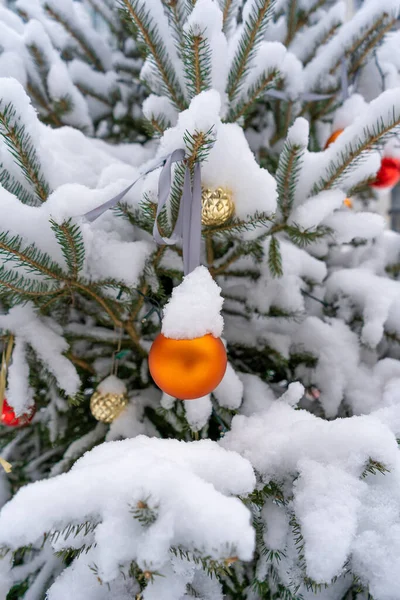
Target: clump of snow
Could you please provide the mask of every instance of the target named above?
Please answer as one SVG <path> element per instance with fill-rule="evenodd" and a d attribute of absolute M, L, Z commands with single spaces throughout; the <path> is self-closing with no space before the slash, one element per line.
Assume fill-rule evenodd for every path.
<path fill-rule="evenodd" d="M 282 44 L 278 42 L 262 42 L 259 47 L 255 58 L 253 67 L 248 72 L 241 87 L 241 91 L 238 97 L 237 102 L 245 101 L 248 93 L 252 86 L 256 85 L 257 80 L 264 75 L 274 71 L 281 72 L 284 62 L 286 54 L 286 47 Z"/>
<path fill-rule="evenodd" d="M 180 113 L 177 125 L 167 130 L 161 140 L 157 156 L 162 157 L 167 155 L 177 149 L 185 147 L 184 138 L 187 131 L 193 135 L 199 132 L 212 132 L 215 142 L 208 155 L 207 160 L 202 163 L 202 182 L 204 187 L 213 188 L 221 187 L 228 189 L 232 192 L 236 215 L 240 218 L 245 218 L 257 211 L 264 212 L 273 212 L 276 208 L 276 182 L 266 169 L 260 167 L 250 149 L 242 128 L 238 125 L 233 123 L 226 124 L 221 121 L 221 97 L 215 89 L 197 95 L 192 101 L 188 109 Z M 155 196 L 158 183 L 155 180 L 152 187 L 147 190 Z"/>
<path fill-rule="evenodd" d="M 26 343 L 23 338 L 16 337 L 12 353 L 12 361 L 8 368 L 7 388 L 6 395 L 8 404 L 12 406 L 17 417 L 28 412 L 30 408 L 34 405 L 33 395 L 33 391 L 29 383 L 29 366 L 26 357 Z"/>
<path fill-rule="evenodd" d="M 304 393 L 304 386 L 299 382 L 290 383 L 286 392 L 280 396 L 279 400 L 285 402 L 291 406 L 295 406 L 301 399 Z"/>
<path fill-rule="evenodd" d="M 127 391 L 125 383 L 120 379 L 114 375 L 110 375 L 102 381 L 101 381 L 97 387 L 97 391 L 102 392 L 100 393 L 106 394 L 110 393 L 124 395 Z"/>
<path fill-rule="evenodd" d="M 288 129 L 287 140 L 293 145 L 307 148 L 308 143 L 309 135 L 309 124 L 307 120 L 302 117 L 298 117 L 295 121 L 292 126 Z"/>
<path fill-rule="evenodd" d="M 38 316 L 32 305 L 12 307 L 7 315 L 0 315 L 0 327 L 11 332 L 31 346 L 46 367 L 55 377 L 60 388 L 64 390 L 68 395 L 75 395 L 80 387 L 80 379 L 73 364 L 63 355 L 68 348 L 68 344 L 62 335 L 61 329 L 52 319 Z M 22 401 L 29 401 L 29 397 L 24 399 L 19 399 L 16 409 L 21 410 Z M 17 352 L 17 364 L 19 359 Z"/>
<path fill-rule="evenodd" d="M 343 400 L 346 388 L 356 375 L 358 371 L 359 355 L 359 348 L 357 336 L 341 320 L 332 320 L 328 323 L 323 322 L 319 318 L 311 316 L 304 320 L 293 336 L 293 351 L 308 352 L 317 359 L 316 365 L 309 373 L 305 366 L 298 367 L 296 374 L 307 384 L 317 386 L 321 393 L 319 400 L 328 418 L 336 416 L 338 408 Z"/>
<path fill-rule="evenodd" d="M 309 199 L 293 211 L 290 216 L 290 222 L 305 229 L 306 229 L 318 226 L 327 216 L 332 214 L 334 210 L 340 208 L 345 198 L 345 193 L 338 190 L 327 190 Z"/>
<path fill-rule="evenodd" d="M 199 431 L 207 424 L 212 412 L 212 404 L 210 395 L 206 395 L 206 396 L 198 398 L 194 400 L 185 400 L 184 405 L 186 418 L 192 431 Z"/>
<path fill-rule="evenodd" d="M 170 125 L 175 125 L 178 117 L 178 112 L 173 106 L 168 98 L 164 96 L 157 96 L 154 94 L 150 94 L 145 100 L 142 107 L 143 113 L 146 118 L 150 121 L 154 118 L 159 119 L 159 118 L 166 119 L 172 124 Z"/>
<path fill-rule="evenodd" d="M 230 363 L 228 362 L 224 377 L 219 385 L 214 389 L 213 394 L 216 398 L 220 406 L 226 408 L 233 410 L 238 409 L 242 402 L 243 392 L 243 384 Z"/>
<path fill-rule="evenodd" d="M 211 0 L 197 0 L 197 1 L 185 24 L 184 29 L 185 33 L 192 32 L 199 35 L 206 40 L 211 50 L 211 87 L 224 96 L 226 83 L 228 72 L 228 64 L 226 57 L 228 47 L 226 38 L 222 30 L 223 26 L 223 16 L 218 4 Z"/>
<path fill-rule="evenodd" d="M 111 582 L 119 577 L 121 568 L 128 567 L 133 559 L 139 567 L 179 577 L 184 586 L 192 581 L 194 574 L 193 566 L 184 570 L 185 559 L 171 558 L 171 546 L 208 555 L 218 561 L 234 556 L 246 561 L 251 559 L 255 541 L 249 511 L 240 500 L 230 496 L 249 493 L 255 485 L 254 473 L 248 461 L 233 452 L 228 452 L 209 440 L 190 443 L 139 436 L 135 439 L 102 444 L 81 458 L 68 473 L 23 487 L 0 513 L 0 542 L 14 548 L 41 541 L 44 533 L 71 523 L 81 522 L 83 515 L 98 525 L 90 536 L 95 545 L 90 551 L 90 562 L 97 565 L 99 576 L 104 583 Z M 49 597 L 58 599 L 81 562 L 87 567 L 86 553 L 82 553 L 63 574 L 59 582 L 49 592 Z M 145 528 L 132 514 L 143 501 L 155 512 L 155 522 Z M 54 538 L 53 544 L 56 549 L 80 546 L 76 539 Z M 88 590 L 97 589 L 98 580 L 94 577 L 88 584 Z M 153 598 L 152 587 L 150 583 L 147 597 Z M 26 510 L 27 502 L 30 507 L 29 516 Z M 111 535 L 113 540 L 112 547 L 109 542 Z"/>
<path fill-rule="evenodd" d="M 174 288 L 172 295 L 164 310 L 162 329 L 162 333 L 167 337 L 175 339 L 191 339 L 211 333 L 215 337 L 220 337 L 223 329 L 223 319 L 220 313 L 222 308 L 223 300 L 219 287 L 212 278 L 206 267 L 200 266 L 185 277 L 180 285 Z"/>
<path fill-rule="evenodd" d="M 289 312 L 303 311 L 304 307 L 304 298 L 302 292 L 304 286 L 303 279 L 307 279 L 316 282 L 322 282 L 327 272 L 325 263 L 318 260 L 305 251 L 284 240 L 280 240 L 280 249 L 282 260 L 283 277 L 276 278 L 271 275 L 266 260 L 262 267 L 263 276 L 253 284 L 251 293 L 246 300 L 249 307 L 256 307 L 260 313 L 268 313 L 271 307 L 278 306 L 282 309 Z M 269 240 L 264 243 L 266 256 L 268 256 Z"/>
<path fill-rule="evenodd" d="M 279 482 L 284 495 L 288 494 L 284 504 L 272 506 L 267 502 L 261 514 L 267 528 L 264 537 L 267 547 L 283 551 L 277 568 L 284 581 L 288 570 L 301 583 L 301 574 L 293 572 L 292 560 L 296 560 L 293 531 L 289 526 L 289 518 L 294 515 L 303 536 L 306 574 L 318 583 L 330 582 L 333 577 L 340 575 L 347 558 L 357 556 L 353 567 L 356 575 L 378 592 L 378 598 L 394 598 L 393 591 L 399 584 L 398 571 L 383 580 L 381 573 L 388 573 L 399 565 L 398 553 L 377 551 L 388 534 L 391 544 L 399 545 L 389 532 L 400 528 L 399 512 L 394 508 L 400 493 L 400 461 L 395 436 L 373 416 L 355 417 L 328 422 L 303 410 L 296 410 L 279 400 L 271 404 L 263 411 L 249 417 L 234 416 L 231 429 L 219 442 L 221 446 L 238 452 L 251 461 L 261 480 L 261 486 L 273 481 Z M 378 461 L 391 471 L 382 476 L 376 475 L 361 478 L 370 460 Z"/>
<path fill-rule="evenodd" d="M 348 296 L 360 311 L 363 317 L 362 340 L 371 347 L 376 347 L 382 338 L 385 324 L 392 315 L 398 316 L 400 311 L 399 300 L 400 300 L 397 282 L 378 276 L 365 269 L 343 269 L 333 273 L 327 283 L 327 292 L 326 296 L 328 300 L 340 295 Z M 397 324 L 395 331 L 399 330 Z"/>
<path fill-rule="evenodd" d="M 341 244 L 347 243 L 357 238 L 366 240 L 375 238 L 381 235 L 385 227 L 385 221 L 384 217 L 378 214 L 370 213 L 336 212 L 324 220 L 325 225 L 333 229 L 336 243 Z"/>
<path fill-rule="evenodd" d="M 336 110 L 331 130 L 336 131 L 339 129 L 344 129 L 349 126 L 366 110 L 368 105 L 363 97 L 359 94 L 353 94 Z"/>

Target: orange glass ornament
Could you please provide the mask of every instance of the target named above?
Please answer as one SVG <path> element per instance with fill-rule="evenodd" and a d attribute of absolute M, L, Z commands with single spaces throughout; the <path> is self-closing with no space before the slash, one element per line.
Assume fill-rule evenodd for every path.
<path fill-rule="evenodd" d="M 352 209 L 353 207 L 353 203 L 351 199 L 349 198 L 345 198 L 345 201 L 344 199 L 343 203 L 347 208 Z"/>
<path fill-rule="evenodd" d="M 341 134 L 344 130 L 345 129 L 338 129 L 331 134 L 326 143 L 324 149 L 327 149 L 329 145 L 333 143 Z"/>
<path fill-rule="evenodd" d="M 166 337 L 160 333 L 153 343 L 149 355 L 149 369 L 155 383 L 166 393 L 178 399 L 187 400 L 199 398 L 212 392 L 220 383 L 225 373 L 227 365 L 227 358 L 226 351 L 221 339 L 209 334 L 197 338 L 178 340 Z"/>

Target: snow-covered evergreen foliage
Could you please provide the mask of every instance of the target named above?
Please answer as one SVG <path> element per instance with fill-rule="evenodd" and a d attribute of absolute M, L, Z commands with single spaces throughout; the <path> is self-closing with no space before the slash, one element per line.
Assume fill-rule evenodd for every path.
<path fill-rule="evenodd" d="M 84 4 L 71 0 L 56 1 L 18 0 L 14 4 L 16 12 L 6 8 L 0 8 L 0 77 L 14 77 L 24 86 L 41 120 L 53 127 L 68 125 L 91 135 L 114 141 L 121 140 L 125 142 L 143 136 L 141 105 L 144 95 L 140 85 L 139 75 L 142 62 L 135 43 L 126 26 L 119 17 L 117 2 L 105 0 L 85 0 Z"/>
<path fill-rule="evenodd" d="M 17 0 L 12 9 L 0 0 L 0 329 L 4 348 L 14 346 L 8 368 L 6 398 L 19 416 L 36 404 L 35 418 L 27 427 L 11 430 L 0 426 L 0 456 L 12 464 L 12 473 L 0 472 L 0 600 L 103 600 L 223 600 L 398 600 L 400 584 L 400 456 L 397 444 L 400 433 L 400 236 L 386 229 L 384 219 L 370 210 L 373 182 L 384 154 L 395 155 L 400 127 L 400 60 L 397 53 L 400 0 L 370 0 L 347 22 L 344 3 L 319 0 L 61 0 Z M 91 223 L 82 216 L 123 190 L 153 163 L 180 147 L 185 149 L 187 166 L 201 162 L 203 187 L 229 189 L 235 205 L 235 216 L 223 225 L 202 227 L 202 259 L 214 281 L 203 268 L 183 281 L 181 245 L 157 247 L 152 238 L 160 167 L 141 179 L 116 208 Z M 178 401 L 157 389 L 149 376 L 147 356 L 174 287 L 175 292 L 165 311 L 163 331 L 183 338 L 222 330 L 230 361 L 224 378 L 212 394 L 197 400 Z M 110 426 L 95 422 L 89 411 L 89 398 L 101 380 L 117 369 L 129 392 L 129 405 Z M 163 235 L 171 234 L 180 203 L 185 165 L 175 165 L 169 206 L 157 223 Z M 329 134 L 340 128 L 345 131 L 324 151 Z M 354 210 L 343 203 L 352 196 Z"/>

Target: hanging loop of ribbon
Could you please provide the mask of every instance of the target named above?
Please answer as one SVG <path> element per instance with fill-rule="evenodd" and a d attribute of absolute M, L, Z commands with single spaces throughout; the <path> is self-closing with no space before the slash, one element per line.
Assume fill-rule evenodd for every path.
<path fill-rule="evenodd" d="M 194 163 L 193 185 L 192 187 L 190 168 L 186 164 L 183 189 L 178 216 L 174 229 L 170 238 L 161 237 L 158 227 L 158 218 L 169 198 L 171 187 L 171 171 L 173 163 L 184 159 L 184 150 L 176 150 L 167 158 L 159 179 L 157 211 L 153 229 L 153 239 L 160 245 L 172 245 L 182 240 L 184 271 L 185 276 L 200 265 L 201 229 L 201 170 L 200 163 Z"/>
<path fill-rule="evenodd" d="M 184 274 L 188 274 L 200 265 L 201 233 L 201 168 L 200 163 L 196 162 L 193 171 L 193 183 L 192 185 L 190 167 L 186 163 L 183 188 L 178 215 L 172 234 L 169 238 L 161 236 L 158 226 L 158 218 L 161 212 L 166 205 L 170 196 L 172 181 L 172 164 L 185 160 L 185 149 L 177 149 L 169 155 L 160 160 L 143 173 L 131 184 L 114 197 L 84 215 L 89 222 L 93 222 L 107 210 L 117 205 L 136 183 L 159 166 L 163 165 L 158 184 L 158 203 L 156 216 L 153 228 L 153 240 L 160 245 L 174 245 L 181 242 L 183 254 Z"/>

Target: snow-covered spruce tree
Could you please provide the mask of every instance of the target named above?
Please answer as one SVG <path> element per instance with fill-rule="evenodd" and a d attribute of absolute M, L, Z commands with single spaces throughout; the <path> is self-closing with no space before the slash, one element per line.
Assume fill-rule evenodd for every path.
<path fill-rule="evenodd" d="M 117 3 L 112 0 L 87 0 L 83 3 L 70 0 L 18 0 L 13 6 L 15 10 L 0 6 L 0 77 L 15 77 L 25 88 L 42 121 L 54 127 L 71 126 L 88 134 L 112 141 L 132 141 L 144 136 L 140 102 L 144 99 L 144 91 L 140 84 L 139 75 L 142 62 L 135 43 L 124 21 L 119 18 Z"/>
<path fill-rule="evenodd" d="M 111 20 L 117 32 L 129 28 L 123 49 L 139 47 L 146 54 L 140 77 L 149 91 L 142 110 L 158 140 L 152 145 L 100 143 L 89 135 L 97 128 L 93 97 L 80 89 L 78 73 L 91 88 L 113 65 L 100 36 L 87 26 L 71 29 L 83 15 L 81 3 L 64 0 L 61 24 L 56 16 L 62 2 L 17 0 L 21 18 L 2 8 L 1 69 L 14 63 L 13 78 L 0 78 L 0 212 L 0 325 L 4 349 L 0 376 L 2 401 L 1 458 L 13 466 L 0 474 L 0 598 L 33 600 L 180 600 L 189 598 L 243 600 L 358 599 L 397 600 L 400 583 L 400 459 L 396 438 L 400 436 L 399 384 L 400 380 L 400 240 L 376 214 L 353 210 L 345 200 L 368 196 L 385 153 L 395 158 L 400 109 L 396 22 L 399 2 L 371 0 L 349 21 L 344 23 L 344 5 L 319 1 L 221 0 L 120 0 L 119 5 L 111 0 L 88 2 Z M 194 177 L 200 163 L 205 200 L 213 194 L 232 201 L 235 214 L 202 228 L 202 264 L 183 279 L 181 244 L 157 246 L 152 239 L 161 166 L 139 181 L 118 206 L 93 221 L 83 216 L 120 192 L 162 158 L 183 147 L 186 161 L 175 163 L 169 203 L 158 219 L 159 232 L 170 237 L 176 223 L 186 168 Z M 212 394 L 184 402 L 159 391 L 149 376 L 148 353 L 161 325 L 166 338 L 197 338 L 205 334 L 222 335 L 221 301 L 229 363 L 224 378 Z M 100 395 L 112 391 L 128 405 L 110 425 L 93 420 L 89 399 L 99 385 Z M 54 80 L 27 58 L 33 41 L 54 67 Z M 57 124 L 50 118 L 64 93 L 75 99 L 82 98 Z M 46 111 L 31 92 L 32 81 L 46 94 Z M 85 66 L 82 40 L 99 63 Z M 111 93 L 109 119 L 119 101 Z M 329 135 L 344 130 L 324 151 Z M 127 122 L 126 142 L 133 137 Z"/>

